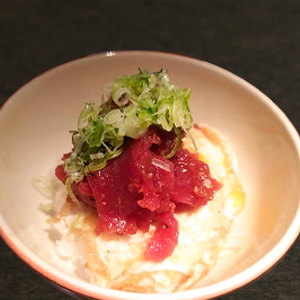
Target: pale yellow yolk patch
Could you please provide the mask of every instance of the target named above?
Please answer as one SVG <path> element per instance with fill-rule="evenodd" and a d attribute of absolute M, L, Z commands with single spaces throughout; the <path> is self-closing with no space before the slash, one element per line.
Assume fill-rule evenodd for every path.
<path fill-rule="evenodd" d="M 233 206 L 235 209 L 239 209 L 241 212 L 244 209 L 245 205 L 245 193 L 240 185 L 238 185 L 234 187 L 231 193 L 231 197 L 233 198 Z"/>

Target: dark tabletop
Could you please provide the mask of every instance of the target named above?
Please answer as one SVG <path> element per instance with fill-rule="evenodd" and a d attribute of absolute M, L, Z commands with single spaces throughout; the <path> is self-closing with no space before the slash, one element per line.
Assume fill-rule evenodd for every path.
<path fill-rule="evenodd" d="M 113 0 L 101 1 L 90 0 L 86 1 L 10 0 L 2 0 L 0 6 L 0 105 L 18 89 L 27 82 L 41 73 L 62 63 L 94 53 L 115 50 L 151 50 L 171 52 L 202 59 L 227 69 L 251 83 L 267 95 L 284 111 L 296 128 L 300 133 L 300 1 L 283 0 L 219 1 L 178 1 L 163 0 L 159 1 L 117 1 Z M 300 299 L 300 238 L 296 242 L 282 261 L 261 278 L 237 291 L 219 298 L 223 300 L 252 299 Z M 19 259 L 0 238 L 0 299 L 72 299 L 47 283 Z"/>

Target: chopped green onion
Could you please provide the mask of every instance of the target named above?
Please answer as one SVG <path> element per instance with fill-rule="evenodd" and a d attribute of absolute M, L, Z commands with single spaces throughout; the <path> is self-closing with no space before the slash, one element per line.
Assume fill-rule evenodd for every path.
<path fill-rule="evenodd" d="M 92 172 L 95 171 L 99 170 L 105 167 L 107 163 L 107 161 L 102 159 L 98 159 L 100 160 L 95 160 L 88 165 L 88 170 Z"/>
<path fill-rule="evenodd" d="M 177 135 L 176 139 L 176 143 L 170 152 L 171 153 L 165 154 L 167 153 L 162 153 L 163 156 L 168 159 L 172 158 L 176 153 L 180 146 L 181 142 L 181 131 L 176 128 L 175 131 L 175 132 Z"/>
<path fill-rule="evenodd" d="M 70 177 L 67 177 L 66 181 L 65 183 L 68 194 L 70 197 L 75 203 L 76 204 L 79 206 L 79 202 L 75 195 L 74 194 L 72 188 L 72 186 L 71 186 L 73 182 L 72 181 Z"/>
<path fill-rule="evenodd" d="M 82 216 L 82 215 L 80 212 L 76 217 L 74 221 L 72 223 L 70 228 L 72 232 L 73 230 L 74 232 L 74 230 L 77 225 L 79 221 Z"/>
<path fill-rule="evenodd" d="M 41 203 L 38 208 L 43 212 L 46 213 L 50 213 L 52 210 L 52 206 L 51 204 L 47 204 L 47 205 Z"/>
<path fill-rule="evenodd" d="M 104 98 L 108 98 L 106 102 L 97 107 L 94 103 L 86 103 L 83 108 L 79 116 L 77 130 L 71 131 L 72 135 L 73 150 L 70 156 L 65 162 L 65 170 L 69 178 L 70 182 L 80 182 L 88 171 L 96 171 L 102 168 L 107 164 L 107 160 L 113 159 L 121 154 L 123 150 L 124 141 L 126 137 L 136 139 L 141 137 L 151 125 L 159 126 L 163 130 L 167 131 L 178 130 L 176 144 L 170 153 L 165 155 L 167 158 L 172 157 L 177 151 L 181 141 L 180 130 L 187 132 L 191 127 L 193 121 L 188 104 L 192 92 L 188 89 L 181 89 L 170 83 L 169 77 L 166 71 L 162 70 L 152 73 L 139 69 L 139 73 L 134 75 L 128 75 L 120 77 L 114 80 L 112 85 L 106 87 L 106 93 L 109 92 L 109 95 L 103 95 Z M 71 199 L 75 198 L 69 192 Z"/>

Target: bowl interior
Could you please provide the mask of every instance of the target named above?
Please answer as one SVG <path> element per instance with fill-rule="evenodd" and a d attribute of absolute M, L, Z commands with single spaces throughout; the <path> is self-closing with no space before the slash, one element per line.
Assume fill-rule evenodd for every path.
<path fill-rule="evenodd" d="M 217 129 L 228 139 L 237 156 L 239 177 L 246 191 L 246 209 L 237 219 L 232 229 L 232 242 L 238 246 L 241 251 L 218 264 L 211 274 L 196 286 L 206 290 L 206 296 L 214 296 L 238 287 L 257 277 L 273 265 L 284 254 L 296 237 L 299 230 L 299 216 L 300 174 L 299 139 L 295 130 L 281 111 L 265 96 L 252 86 L 228 72 L 207 63 L 175 55 L 149 52 L 122 52 L 117 53 L 95 55 L 60 66 L 43 74 L 23 87 L 8 100 L 0 114 L 1 157 L 0 164 L 1 227 L 4 238 L 13 249 L 28 263 L 47 277 L 71 288 L 80 286 L 79 291 L 85 295 L 108 297 L 109 291 L 97 288 L 79 280 L 83 275 L 78 268 L 60 260 L 51 250 L 53 246 L 46 230 L 45 215 L 38 209 L 39 203 L 45 203 L 45 199 L 32 187 L 31 180 L 34 176 L 51 174 L 62 154 L 69 151 L 71 147 L 69 130 L 76 128 L 77 116 L 85 102 L 97 102 L 101 100 L 102 87 L 116 77 L 125 74 L 136 73 L 139 67 L 155 71 L 163 68 L 168 70 L 171 80 L 181 87 L 188 87 L 192 89 L 190 104 L 195 122 L 208 124 Z M 125 293 L 121 293 L 117 296 L 122 298 Z M 214 285 L 214 289 L 208 289 Z"/>

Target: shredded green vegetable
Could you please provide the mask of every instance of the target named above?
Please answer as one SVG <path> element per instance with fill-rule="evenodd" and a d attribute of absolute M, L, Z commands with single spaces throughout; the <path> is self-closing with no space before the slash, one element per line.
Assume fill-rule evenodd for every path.
<path fill-rule="evenodd" d="M 43 212 L 48 214 L 49 213 L 52 211 L 52 206 L 51 204 L 47 204 L 47 205 L 41 203 L 38 208 Z"/>
<path fill-rule="evenodd" d="M 126 137 L 136 139 L 142 136 L 147 130 L 149 126 L 155 125 L 169 132 L 173 130 L 178 134 L 180 130 L 187 132 L 191 127 L 193 122 L 188 103 L 191 93 L 190 89 L 182 89 L 170 83 L 168 73 L 164 70 L 152 73 L 145 71 L 139 69 L 139 73 L 134 75 L 128 75 L 115 79 L 112 85 L 107 101 L 99 106 L 92 103 L 86 103 L 79 116 L 77 130 L 71 131 L 72 135 L 73 151 L 65 163 L 65 170 L 69 177 L 68 184 L 81 181 L 87 172 L 91 171 L 95 171 L 105 167 L 107 161 L 120 155 L 123 150 L 124 140 Z M 167 156 L 176 154 L 179 144 L 180 136 L 178 135 L 176 148 Z"/>
<path fill-rule="evenodd" d="M 80 218 L 81 220 L 82 215 L 83 214 L 79 213 L 74 220 L 71 225 L 71 231 L 74 231 L 76 227 L 79 222 Z"/>

